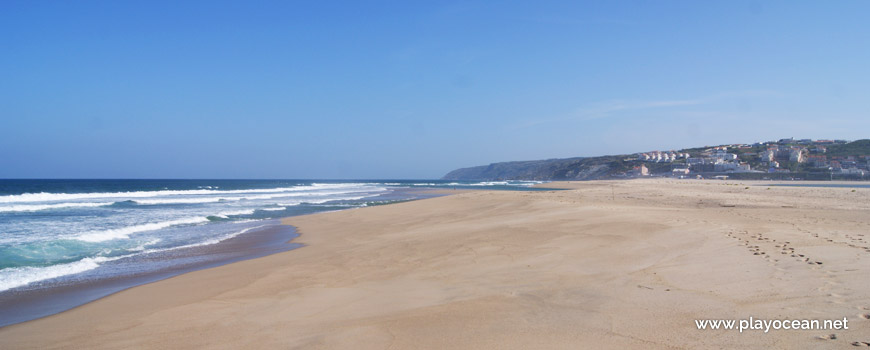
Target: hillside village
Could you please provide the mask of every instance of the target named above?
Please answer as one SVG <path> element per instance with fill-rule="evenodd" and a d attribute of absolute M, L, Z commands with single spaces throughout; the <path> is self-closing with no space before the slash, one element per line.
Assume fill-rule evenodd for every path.
<path fill-rule="evenodd" d="M 846 140 L 789 139 L 748 144 L 732 144 L 663 151 L 654 151 L 630 154 L 525 161 L 503 162 L 453 170 L 443 177 L 449 180 L 535 180 L 546 181 L 563 180 L 628 179 L 642 177 L 715 178 L 767 180 L 870 180 L 870 138 L 850 142 Z"/>
<path fill-rule="evenodd" d="M 791 174 L 818 179 L 825 175 L 830 177 L 863 179 L 870 171 L 870 155 L 868 151 L 870 140 L 862 140 L 851 142 L 844 140 L 819 140 L 790 138 L 751 144 L 735 144 L 675 151 L 654 151 L 635 154 L 636 159 L 624 159 L 633 163 L 640 162 L 629 171 L 615 176 L 618 177 L 669 176 L 683 178 L 725 178 L 729 176 L 750 177 L 749 174 L 775 174 L 776 176 L 761 176 L 761 178 L 787 178 Z"/>

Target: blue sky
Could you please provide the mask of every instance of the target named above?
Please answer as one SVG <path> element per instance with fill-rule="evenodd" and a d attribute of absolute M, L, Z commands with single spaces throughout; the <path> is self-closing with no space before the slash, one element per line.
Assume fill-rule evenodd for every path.
<path fill-rule="evenodd" d="M 0 178 L 437 178 L 452 169 L 501 161 L 628 153 L 723 143 L 764 141 L 786 137 L 856 139 L 870 137 L 870 67 L 870 27 L 866 23 L 870 1 L 754 1 L 434 2 L 242 1 L 2 1 L 0 11 Z"/>

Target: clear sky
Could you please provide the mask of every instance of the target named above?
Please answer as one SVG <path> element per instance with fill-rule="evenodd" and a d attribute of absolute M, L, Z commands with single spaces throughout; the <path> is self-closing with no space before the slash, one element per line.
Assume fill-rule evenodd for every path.
<path fill-rule="evenodd" d="M 0 2 L 0 177 L 171 178 L 437 178 L 452 169 L 501 161 L 612 154 L 794 137 L 851 139 L 870 138 L 870 1 L 576 1 L 554 2 L 527 1 L 387 2 L 349 1 L 4 1 Z"/>

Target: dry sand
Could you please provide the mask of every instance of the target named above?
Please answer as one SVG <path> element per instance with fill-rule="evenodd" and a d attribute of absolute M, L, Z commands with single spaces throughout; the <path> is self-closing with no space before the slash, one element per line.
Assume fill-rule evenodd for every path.
<path fill-rule="evenodd" d="M 677 348 L 853 348 L 852 342 L 870 342 L 870 205 L 870 189 L 770 187 L 710 181 L 640 180 L 636 181 L 567 183 L 557 184 L 575 190 L 544 192 L 474 192 L 398 204 L 289 218 L 284 222 L 299 227 L 304 248 L 183 275 L 125 291 L 60 314 L 0 329 L 0 348 L 314 348 L 347 349 L 478 348 L 482 349 Z M 850 330 L 756 331 L 697 330 L 694 319 L 741 319 L 750 317 L 770 319 L 849 319 Z"/>

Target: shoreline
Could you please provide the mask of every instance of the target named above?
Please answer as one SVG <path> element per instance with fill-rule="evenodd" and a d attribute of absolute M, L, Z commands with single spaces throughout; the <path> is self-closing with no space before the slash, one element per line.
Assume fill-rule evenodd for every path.
<path fill-rule="evenodd" d="M 0 293 L 0 328 L 34 320 L 64 312 L 122 291 L 142 285 L 156 282 L 194 271 L 211 268 L 244 260 L 257 258 L 302 247 L 291 241 L 298 237 L 295 227 L 274 223 L 262 228 L 250 231 L 217 243 L 204 246 L 185 248 L 171 251 L 161 257 L 161 262 L 174 261 L 174 263 L 164 267 L 135 274 L 104 278 L 88 282 L 68 284 L 28 290 L 12 290 L 8 292 Z M 140 257 L 127 263 L 154 259 L 150 257 Z"/>
<path fill-rule="evenodd" d="M 417 348 L 538 348 L 642 346 L 646 348 L 771 347 L 830 348 L 870 339 L 865 301 L 870 299 L 865 277 L 870 270 L 870 237 L 861 236 L 870 228 L 870 191 L 864 189 L 776 187 L 771 190 L 690 182 L 644 180 L 627 182 L 590 182 L 566 183 L 575 190 L 524 192 L 480 191 L 346 211 L 313 214 L 282 219 L 297 228 L 304 248 L 196 271 L 122 291 L 74 309 L 37 320 L 0 328 L 0 347 L 9 348 L 219 347 Z M 743 334 L 693 329 L 692 319 L 749 317 L 762 318 L 847 318 L 854 327 L 847 331 L 799 331 Z"/>
<path fill-rule="evenodd" d="M 42 286 L 18 288 L 0 292 L 0 329 L 6 327 L 47 317 L 73 309 L 128 289 L 200 270 L 212 268 L 240 261 L 262 257 L 299 248 L 303 245 L 293 242 L 298 236 L 295 227 L 281 223 L 286 217 L 274 219 L 265 219 L 260 227 L 212 244 L 176 249 L 144 256 L 131 257 L 111 262 L 117 264 L 157 263 L 158 267 L 143 271 L 81 281 L 76 280 Z M 408 188 L 396 191 L 400 198 L 409 197 L 400 201 L 410 201 L 473 190 L 419 189 Z M 395 194 L 373 196 L 373 198 L 387 198 L 392 201 Z M 357 209 L 348 208 L 321 212 L 334 212 Z"/>

